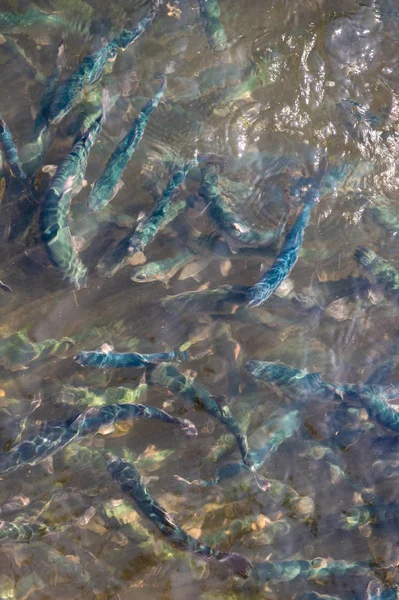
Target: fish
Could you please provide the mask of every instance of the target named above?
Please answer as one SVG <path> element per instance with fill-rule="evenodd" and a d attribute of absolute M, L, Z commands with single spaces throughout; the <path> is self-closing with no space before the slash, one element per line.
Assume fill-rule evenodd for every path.
<path fill-rule="evenodd" d="M 107 349 L 98 351 L 83 351 L 74 356 L 74 360 L 82 367 L 90 366 L 103 369 L 106 368 L 127 368 L 131 367 L 140 368 L 145 368 L 152 365 L 164 362 L 174 361 L 183 362 L 189 359 L 187 352 L 172 351 L 164 353 L 144 354 L 140 354 L 135 352 L 127 353 L 116 353 Z"/>
<path fill-rule="evenodd" d="M 156 281 L 161 281 L 167 285 L 170 279 L 198 256 L 207 255 L 205 259 L 201 259 L 195 263 L 200 271 L 206 267 L 210 260 L 216 256 L 216 258 L 228 256 L 233 256 L 230 249 L 219 236 L 212 233 L 213 234 L 192 234 L 191 239 L 187 240 L 187 248 L 178 253 L 176 256 L 156 261 L 152 261 L 145 264 L 134 269 L 131 276 L 132 281 L 139 283 L 144 283 Z"/>
<path fill-rule="evenodd" d="M 267 560 L 261 563 L 255 564 L 252 573 L 251 581 L 256 585 L 260 585 L 270 581 L 274 583 L 297 580 L 318 580 L 330 577 L 365 576 L 369 576 L 370 572 L 369 569 L 370 565 L 366 562 L 352 562 L 327 558 L 316 558 L 312 560 L 285 560 L 273 562 Z"/>
<path fill-rule="evenodd" d="M 214 561 L 225 565 L 232 570 L 234 574 L 244 579 L 248 578 L 252 565 L 246 557 L 234 552 L 220 552 L 212 548 L 200 540 L 196 540 L 176 524 L 171 516 L 155 499 L 147 489 L 139 473 L 133 464 L 108 453 L 108 469 L 112 477 L 120 486 L 122 490 L 133 501 L 138 512 L 151 521 L 166 538 L 175 546 L 191 553 L 202 560 L 209 561 Z"/>
<path fill-rule="evenodd" d="M 250 452 L 246 433 L 241 429 L 237 421 L 233 416 L 226 402 L 225 397 L 216 397 L 210 394 L 207 389 L 195 382 L 189 379 L 175 367 L 172 365 L 161 364 L 148 371 L 148 378 L 147 380 L 150 385 L 157 385 L 167 389 L 174 394 L 178 395 L 185 400 L 204 410 L 222 424 L 233 434 L 245 468 L 251 471 L 259 488 L 263 491 L 267 490 L 269 485 L 266 479 L 257 473 L 255 463 Z"/>
<path fill-rule="evenodd" d="M 28 542 L 33 539 L 38 539 L 60 528 L 56 527 L 50 527 L 41 521 L 30 523 L 29 521 L 17 520 L 14 522 L 0 521 L 0 542 L 5 541 L 24 542 Z"/>
<path fill-rule="evenodd" d="M 275 250 L 281 232 L 280 228 L 269 230 L 258 230 L 250 226 L 242 220 L 240 216 L 224 201 L 218 188 L 218 178 L 220 170 L 220 165 L 215 162 L 200 163 L 201 167 L 201 185 L 199 191 L 199 195 L 205 200 L 207 213 L 226 238 L 229 243 L 241 246 L 245 246 L 254 247 L 259 246 L 265 248 L 271 247 L 270 250 Z"/>
<path fill-rule="evenodd" d="M 160 86 L 153 98 L 148 101 L 141 110 L 128 132 L 118 144 L 109 159 L 100 177 L 94 184 L 87 201 L 87 206 L 89 211 L 94 212 L 105 208 L 122 187 L 121 178 L 125 169 L 133 154 L 133 153 L 143 136 L 151 114 L 158 105 L 164 93 L 166 85 L 166 79 L 163 75 L 159 75 L 162 81 Z"/>
<path fill-rule="evenodd" d="M 186 249 L 176 255 L 176 256 L 157 261 L 152 261 L 137 267 L 133 270 L 130 277 L 133 282 L 138 283 L 147 283 L 155 281 L 159 281 L 168 284 L 169 280 L 175 275 L 196 256 L 194 252 Z"/>
<path fill-rule="evenodd" d="M 304 370 L 300 370 L 278 362 L 265 362 L 252 360 L 247 362 L 244 368 L 249 373 L 273 387 L 281 388 L 284 394 L 294 401 L 303 401 L 312 398 L 319 398 L 327 401 L 338 402 L 343 402 L 352 407 L 360 407 L 365 409 L 370 420 L 388 430 L 399 432 L 399 411 L 388 403 L 393 399 L 391 386 L 384 386 L 361 384 L 335 384 L 324 380 L 319 373 L 310 373 Z"/>
<path fill-rule="evenodd" d="M 75 341 L 70 338 L 62 338 L 58 340 L 50 339 L 35 342 L 30 339 L 26 332 L 22 330 L 0 339 L 0 364 L 13 371 L 25 367 L 39 358 L 43 359 L 55 355 L 62 355 L 75 345 Z"/>
<path fill-rule="evenodd" d="M 364 268 L 367 274 L 370 274 L 380 288 L 395 300 L 399 295 L 399 272 L 385 259 L 384 259 L 368 247 L 360 246 L 355 251 L 354 256 L 357 263 Z"/>
<path fill-rule="evenodd" d="M 302 244 L 304 232 L 309 222 L 313 206 L 319 199 L 319 186 L 313 178 L 300 178 L 292 188 L 292 192 L 303 196 L 303 207 L 294 224 L 287 234 L 283 245 L 276 257 L 271 268 L 267 270 L 258 282 L 251 286 L 231 286 L 225 285 L 213 290 L 206 290 L 199 293 L 189 292 L 163 299 L 161 303 L 167 310 L 175 311 L 178 306 L 190 305 L 190 310 L 201 310 L 202 305 L 206 305 L 206 312 L 222 312 L 226 304 L 244 305 L 250 307 L 258 307 L 264 304 L 290 274 L 298 259 Z"/>
<path fill-rule="evenodd" d="M 20 180 L 23 184 L 27 182 L 27 176 L 23 168 L 21 160 L 10 130 L 1 114 L 0 115 L 0 144 L 4 153 L 5 159 L 13 176 Z"/>
<path fill-rule="evenodd" d="M 78 193 L 82 186 L 89 154 L 102 128 L 104 117 L 102 113 L 87 131 L 76 139 L 70 152 L 58 167 L 48 187 L 40 215 L 40 222 L 42 238 L 51 261 L 69 284 L 74 284 L 78 290 L 85 286 L 87 270 L 75 251 L 67 219 L 71 204 L 72 196 Z"/>
<path fill-rule="evenodd" d="M 393 236 L 398 238 L 399 232 L 399 220 L 393 213 L 388 206 L 374 204 L 372 207 L 364 209 L 364 215 L 368 217 L 375 223 Z"/>
<path fill-rule="evenodd" d="M 102 76 L 107 63 L 115 59 L 119 49 L 125 50 L 128 46 L 141 36 L 154 19 L 161 0 L 155 0 L 153 6 L 149 12 L 133 30 L 123 30 L 120 35 L 106 44 L 98 51 L 88 56 L 86 56 L 74 72 L 59 86 L 49 109 L 49 120 L 51 124 L 58 124 L 82 98 L 84 88 L 98 82 Z"/>
<path fill-rule="evenodd" d="M 218 0 L 198 0 L 201 16 L 204 22 L 207 38 L 212 49 L 216 52 L 220 52 L 224 50 L 228 47 L 227 40 L 227 36 L 223 26 L 221 23 L 220 18 L 221 12 Z"/>
<path fill-rule="evenodd" d="M 303 236 L 310 219 L 312 208 L 319 199 L 319 186 L 314 180 L 302 178 L 297 183 L 297 187 L 300 193 L 304 192 L 303 205 L 302 209 L 294 224 L 287 234 L 283 245 L 270 269 L 264 273 L 259 282 L 249 288 L 245 292 L 248 306 L 253 307 L 257 307 L 263 305 L 290 274 L 298 259 L 299 253 L 302 247 Z"/>
<path fill-rule="evenodd" d="M 175 218 L 176 216 L 187 208 L 189 201 L 187 200 L 176 201 L 176 196 L 178 192 L 178 188 L 183 184 L 188 171 L 196 164 L 196 159 L 193 159 L 175 172 L 170 179 L 161 196 L 148 216 L 140 220 L 134 229 L 114 246 L 111 246 L 97 265 L 97 272 L 102 277 L 111 277 L 126 264 L 135 255 L 143 251 L 150 242 L 152 242 L 158 232 Z"/>
<path fill-rule="evenodd" d="M 274 429 L 268 439 L 265 445 L 259 449 L 250 451 L 251 460 L 253 465 L 256 470 L 262 467 L 269 458 L 272 453 L 276 451 L 281 444 L 295 433 L 299 428 L 301 423 L 298 410 L 294 410 L 280 417 L 275 417 L 268 422 L 266 429 Z M 235 477 L 249 468 L 243 463 L 236 462 L 234 463 L 227 463 L 218 469 L 216 476 L 212 479 L 206 480 L 197 480 L 195 483 L 201 487 L 210 487 L 221 484 L 222 481 Z"/>
<path fill-rule="evenodd" d="M 44 461 L 72 442 L 88 435 L 94 435 L 103 431 L 107 431 L 118 422 L 130 422 L 137 418 L 156 420 L 175 425 L 188 437 L 197 436 L 196 426 L 189 420 L 171 416 L 167 412 L 153 407 L 140 404 L 113 404 L 99 407 L 93 407 L 64 421 L 58 420 L 45 422 L 39 432 L 14 446 L 7 452 L 0 452 L 0 473 L 13 472 L 25 465 L 36 465 Z"/>
<path fill-rule="evenodd" d="M 56 62 L 52 72 L 46 81 L 43 93 L 40 102 L 40 108 L 34 122 L 33 129 L 28 139 L 25 143 L 21 155 L 22 155 L 25 169 L 29 174 L 33 174 L 41 162 L 45 147 L 48 141 L 49 127 L 49 111 L 60 80 L 62 69 L 65 65 L 65 47 L 63 38 L 58 46 Z"/>

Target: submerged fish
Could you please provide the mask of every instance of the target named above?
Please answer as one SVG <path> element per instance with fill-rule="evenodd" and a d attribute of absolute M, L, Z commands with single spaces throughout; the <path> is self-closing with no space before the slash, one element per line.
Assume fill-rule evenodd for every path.
<path fill-rule="evenodd" d="M 299 411 L 294 410 L 281 417 L 275 417 L 266 426 L 275 430 L 269 437 L 265 445 L 259 449 L 250 451 L 251 460 L 256 470 L 261 468 L 269 458 L 272 453 L 276 451 L 283 442 L 294 434 L 300 426 Z M 190 484 L 195 484 L 201 487 L 211 487 L 219 484 L 223 481 L 235 477 L 249 468 L 242 463 L 234 462 L 236 463 L 227 463 L 218 469 L 217 473 L 215 478 L 208 480 L 196 480 L 193 482 L 184 481 Z M 180 481 L 182 478 L 177 477 Z"/>
<path fill-rule="evenodd" d="M 87 201 L 88 209 L 93 212 L 103 209 L 115 196 L 123 184 L 121 180 L 122 175 L 136 148 L 143 136 L 150 116 L 157 106 L 164 93 L 166 82 L 166 78 L 162 76 L 162 82 L 153 99 L 149 100 L 141 110 L 139 115 L 135 120 L 129 131 L 116 147 L 108 161 L 101 176 L 95 183 Z"/>
<path fill-rule="evenodd" d="M 0 114 L 0 144 L 4 153 L 4 155 L 13 176 L 17 178 L 22 182 L 26 182 L 27 177 L 25 173 L 15 144 L 13 140 L 12 134 L 2 116 Z"/>
<path fill-rule="evenodd" d="M 300 370 L 278 362 L 265 362 L 253 360 L 246 363 L 245 370 L 271 386 L 275 386 L 282 389 L 284 394 L 295 401 L 300 400 L 306 400 L 310 398 L 321 398 L 325 400 L 343 402 L 351 406 L 364 408 L 367 412 L 370 420 L 391 431 L 399 431 L 399 412 L 388 403 L 393 397 L 392 387 L 361 384 L 336 384 L 324 381 L 319 373 L 310 373 L 304 370 Z"/>
<path fill-rule="evenodd" d="M 286 560 L 273 562 L 269 561 L 265 561 L 254 566 L 251 580 L 257 585 L 269 582 L 275 583 L 280 582 L 296 580 L 317 580 L 329 577 L 364 576 L 370 575 L 369 564 L 365 562 L 350 562 L 339 560 L 319 558 L 311 560 Z"/>
<path fill-rule="evenodd" d="M 25 366 L 40 358 L 44 358 L 60 354 L 62 355 L 75 345 L 75 341 L 70 338 L 62 338 L 59 340 L 49 339 L 34 343 L 24 331 L 21 331 L 0 339 L 0 364 L 11 370 L 16 370 L 19 368 L 28 368 Z"/>
<path fill-rule="evenodd" d="M 152 496 L 145 486 L 139 473 L 133 464 L 109 454 L 108 459 L 108 468 L 112 477 L 121 487 L 122 491 L 130 497 L 141 514 L 152 522 L 164 536 L 168 538 L 172 544 L 183 550 L 190 552 L 200 559 L 208 561 L 214 561 L 224 564 L 236 574 L 244 579 L 248 578 L 252 566 L 249 560 L 241 554 L 221 552 L 215 550 L 199 540 L 195 539 L 178 526 L 166 511 Z"/>
<path fill-rule="evenodd" d="M 382 288 L 386 293 L 392 295 L 395 299 L 399 294 L 399 272 L 385 259 L 381 257 L 368 247 L 358 247 L 355 252 L 354 256 L 359 265 L 365 269 L 367 273 L 370 273 L 375 280 L 376 284 Z"/>
<path fill-rule="evenodd" d="M 133 30 L 124 30 L 119 36 L 115 38 L 95 53 L 84 58 L 82 62 L 78 67 L 59 87 L 49 110 L 49 119 L 52 124 L 56 124 L 60 122 L 81 99 L 85 87 L 97 83 L 102 76 L 105 68 L 108 62 L 115 59 L 119 48 L 124 50 L 139 37 L 153 21 L 161 0 L 155 0 L 152 8 L 149 12 Z"/>
<path fill-rule="evenodd" d="M 45 87 L 40 102 L 40 108 L 34 122 L 33 130 L 22 151 L 23 162 L 28 173 L 32 174 L 40 164 L 45 148 L 49 133 L 49 113 L 51 105 L 59 83 L 62 69 L 65 63 L 65 52 L 64 41 L 61 39 L 57 52 L 56 63 L 52 72 L 46 82 Z"/>
<path fill-rule="evenodd" d="M 31 523 L 27 521 L 17 520 L 13 522 L 0 521 L 0 541 L 27 542 L 31 540 L 40 538 L 60 528 L 58 526 L 50 527 L 41 522 L 35 522 Z"/>
<path fill-rule="evenodd" d="M 175 218 L 180 213 L 188 207 L 188 200 L 176 201 L 176 196 L 178 192 L 178 188 L 183 184 L 188 171 L 196 164 L 196 160 L 194 159 L 175 172 L 169 181 L 161 196 L 148 216 L 139 221 L 135 229 L 126 236 L 115 246 L 111 246 L 99 263 L 97 267 L 97 271 L 101 277 L 108 277 L 112 276 L 128 262 L 133 255 L 143 251 L 146 247 L 154 238 L 158 232 Z"/>
<path fill-rule="evenodd" d="M 67 219 L 70 208 L 72 196 L 80 191 L 86 169 L 89 153 L 102 127 L 103 121 L 102 114 L 86 132 L 75 140 L 71 151 L 58 167 L 46 193 L 40 216 L 42 238 L 47 250 L 50 259 L 68 282 L 75 285 L 79 289 L 85 285 L 87 269 L 83 264 L 75 251 Z"/>
<path fill-rule="evenodd" d="M 202 180 L 199 193 L 203 198 L 206 203 L 207 213 L 231 243 L 241 246 L 248 246 L 252 247 L 261 246 L 266 247 L 271 246 L 275 247 L 280 235 L 280 229 L 268 230 L 262 231 L 251 227 L 241 219 L 223 199 L 218 188 L 218 177 L 220 168 L 218 164 L 212 163 L 207 163 L 202 168 Z"/>
<path fill-rule="evenodd" d="M 312 208 L 319 198 L 319 187 L 313 180 L 300 180 L 298 183 L 298 188 L 302 187 L 305 194 L 303 200 L 303 207 L 295 223 L 287 234 L 283 245 L 271 267 L 261 278 L 258 283 L 245 290 L 245 294 L 248 305 L 254 307 L 261 306 L 276 290 L 289 275 L 298 259 L 299 253 L 302 247 L 303 236 L 310 219 Z"/>
<path fill-rule="evenodd" d="M 13 447 L 7 452 L 0 452 L 0 473 L 11 472 L 25 465 L 35 465 L 52 456 L 72 441 L 86 436 L 108 431 L 118 422 L 129 421 L 139 418 L 159 420 L 179 427 L 185 435 L 190 437 L 197 434 L 196 426 L 188 420 L 173 417 L 164 411 L 150 406 L 130 404 L 113 404 L 89 409 L 64 421 L 49 421 L 43 425 L 39 433 L 25 440 Z"/>
<path fill-rule="evenodd" d="M 220 20 L 220 16 L 221 12 L 218 0 L 198 0 L 201 15 L 204 21 L 206 34 L 209 42 L 213 50 L 219 52 L 225 50 L 227 47 L 227 36 Z"/>
<path fill-rule="evenodd" d="M 194 404 L 195 406 L 204 410 L 225 426 L 233 435 L 242 457 L 244 468 L 249 469 L 253 474 L 260 489 L 267 490 L 268 486 L 267 480 L 256 472 L 255 463 L 250 452 L 246 433 L 242 430 L 230 410 L 224 397 L 216 397 L 211 395 L 205 388 L 184 376 L 177 368 L 171 365 L 165 365 L 161 364 L 148 372 L 148 382 L 166 388 L 171 392 Z"/>
<path fill-rule="evenodd" d="M 127 353 L 116 353 L 109 350 L 105 351 L 83 351 L 74 356 L 74 360 L 83 367 L 90 366 L 101 368 L 127 368 L 131 367 L 142 368 L 159 363 L 173 361 L 188 361 L 188 356 L 187 352 L 172 351 L 164 353 L 144 354 L 140 354 L 135 352 Z"/>
<path fill-rule="evenodd" d="M 196 254 L 190 250 L 186 249 L 176 255 L 176 256 L 157 261 L 152 261 L 145 264 L 134 269 L 131 276 L 132 281 L 139 283 L 146 283 L 156 281 L 160 281 L 166 284 L 171 278 L 194 258 Z"/>

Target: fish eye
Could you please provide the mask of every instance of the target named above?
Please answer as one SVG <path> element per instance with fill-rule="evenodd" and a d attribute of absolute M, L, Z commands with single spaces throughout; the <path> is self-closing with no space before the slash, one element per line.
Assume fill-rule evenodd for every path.
<path fill-rule="evenodd" d="M 135 275 L 134 279 L 138 281 L 145 281 L 146 279 L 146 275 L 143 273 L 137 273 L 139 274 Z"/>

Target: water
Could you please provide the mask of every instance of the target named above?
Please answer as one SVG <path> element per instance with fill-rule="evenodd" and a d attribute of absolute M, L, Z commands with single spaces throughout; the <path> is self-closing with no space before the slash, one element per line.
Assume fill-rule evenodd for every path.
<path fill-rule="evenodd" d="M 398 311 L 395 297 L 372 284 L 354 259 L 355 248 L 364 244 L 399 268 L 397 233 L 398 80 L 397 67 L 399 5 L 395 0 L 356 1 L 220 0 L 221 26 L 212 37 L 195 0 L 165 3 L 146 33 L 109 65 L 103 78 L 114 104 L 89 157 L 83 190 L 73 199 L 67 223 L 88 272 L 88 286 L 78 290 L 62 281 L 41 243 L 37 205 L 3 164 L 0 185 L 1 280 L 13 290 L 0 296 L 1 330 L 0 359 L 0 441 L 3 451 L 19 440 L 22 422 L 25 436 L 34 435 L 42 421 L 67 418 L 92 406 L 120 401 L 145 403 L 194 421 L 199 437 L 187 440 L 177 429 L 159 422 L 137 421 L 131 430 L 121 423 L 116 430 L 71 443 L 50 461 L 3 474 L 0 489 L 1 518 L 8 522 L 45 523 L 56 531 L 29 542 L 1 541 L 0 597 L 10 599 L 82 598 L 95 599 L 159 598 L 190 599 L 264 598 L 282 600 L 331 597 L 347 600 L 395 597 L 398 523 L 386 506 L 397 498 L 395 436 L 370 421 L 366 411 L 309 398 L 300 405 L 256 380 L 242 368 L 248 360 L 280 361 L 299 369 L 318 371 L 330 382 L 364 382 L 392 352 L 393 362 L 380 383 L 396 384 L 398 375 L 395 347 Z M 196 155 L 219 154 L 226 158 L 218 183 L 223 197 L 246 224 L 258 229 L 281 227 L 281 242 L 299 211 L 288 190 L 295 178 L 330 173 L 306 230 L 302 251 L 287 283 L 260 308 L 228 308 L 215 315 L 208 297 L 201 311 L 162 302 L 167 296 L 228 285 L 253 285 L 272 262 L 276 249 L 264 256 L 240 252 L 229 237 L 233 254 L 223 239 L 210 251 L 196 247 L 186 269 L 163 281 L 133 282 L 130 277 L 139 264 L 123 266 L 112 278 L 100 278 L 94 269 L 110 244 L 124 238 L 143 210 L 148 215 L 173 172 Z M 67 75 L 85 56 L 149 13 L 150 0 L 109 3 L 93 0 L 40 1 L 35 6 L 58 18 L 0 25 L 1 110 L 26 165 L 29 138 L 46 81 L 53 71 L 60 42 L 64 38 Z M 272 482 L 268 492 L 261 491 L 248 471 L 206 489 L 177 480 L 213 479 L 219 466 L 241 458 L 232 441 L 223 452 L 227 430 L 208 414 L 157 385 L 147 385 L 141 369 L 85 370 L 72 359 L 80 350 L 96 350 L 106 342 L 120 352 L 154 353 L 187 348 L 191 359 L 176 366 L 215 396 L 227 395 L 231 413 L 247 428 L 251 448 L 262 448 L 282 423 L 292 423 L 290 433 L 258 471 Z M 223 564 L 196 562 L 189 554 L 175 550 L 135 509 L 106 471 L 104 449 L 135 463 L 154 497 L 187 532 L 220 550 L 243 553 L 253 564 L 255 576 L 242 583 Z M 103 213 L 88 213 L 86 205 L 90 187 L 142 106 L 156 92 L 158 73 L 167 73 L 166 94 L 152 114 L 143 137 L 122 177 L 124 185 Z M 144 251 L 146 261 L 159 261 L 192 248 L 197 233 L 217 234 L 203 200 L 197 200 L 161 231 Z M 60 124 L 51 128 L 50 142 L 33 180 L 41 204 L 53 169 L 66 156 L 85 116 L 102 102 L 95 90 L 86 89 L 82 100 Z M 295 574 L 299 563 L 272 571 L 260 581 L 261 564 L 320 558 L 357 564 L 357 571 L 338 575 L 339 569 Z M 180 193 L 181 200 L 198 194 L 200 172 L 192 169 Z M 1 11 L 23 15 L 33 7 L 27 2 L 2 0 Z M 362 520 L 355 509 L 378 511 Z M 389 210 L 385 220 L 375 207 Z"/>

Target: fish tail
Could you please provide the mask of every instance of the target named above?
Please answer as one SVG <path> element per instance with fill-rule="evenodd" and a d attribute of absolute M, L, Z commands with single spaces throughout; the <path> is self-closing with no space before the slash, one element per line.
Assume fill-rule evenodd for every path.
<path fill-rule="evenodd" d="M 249 576 L 249 574 L 253 567 L 252 563 L 244 556 L 237 553 L 234 552 L 230 553 L 218 553 L 215 557 L 219 562 L 223 563 L 237 575 L 246 580 Z"/>
<path fill-rule="evenodd" d="M 181 362 L 186 362 L 190 360 L 190 357 L 188 351 L 183 351 L 178 350 L 174 351 L 174 357 L 176 361 Z"/>
<path fill-rule="evenodd" d="M 252 468 L 251 470 L 254 476 L 255 481 L 258 487 L 262 492 L 266 492 L 270 487 L 271 485 L 269 481 L 264 477 L 257 472 L 255 468 Z"/>

